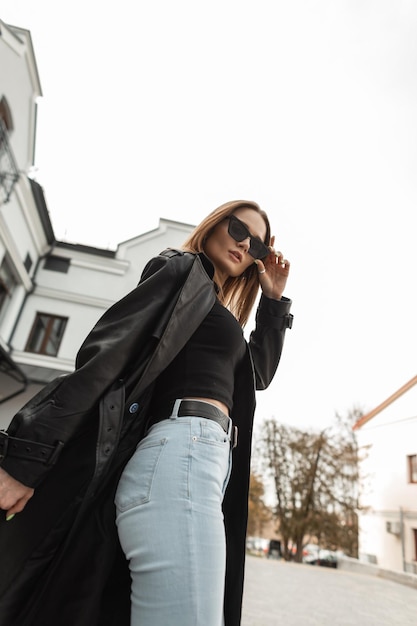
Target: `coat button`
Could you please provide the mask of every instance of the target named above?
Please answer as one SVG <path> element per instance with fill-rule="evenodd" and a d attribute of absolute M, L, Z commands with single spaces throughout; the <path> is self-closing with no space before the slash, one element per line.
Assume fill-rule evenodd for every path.
<path fill-rule="evenodd" d="M 131 413 L 132 414 L 137 412 L 139 408 L 139 404 L 137 403 L 133 403 L 129 408 L 129 413 Z"/>

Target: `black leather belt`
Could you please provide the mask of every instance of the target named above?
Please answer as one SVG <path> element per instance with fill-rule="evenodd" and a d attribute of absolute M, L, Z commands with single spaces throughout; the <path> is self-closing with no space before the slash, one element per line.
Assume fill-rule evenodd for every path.
<path fill-rule="evenodd" d="M 220 425 L 227 434 L 231 434 L 231 441 L 233 448 L 237 446 L 237 427 L 231 425 L 231 419 L 217 407 L 207 402 L 195 400 L 182 400 L 179 405 L 177 413 L 178 417 L 193 416 L 202 417 L 214 421 Z M 151 425 L 170 418 L 173 415 L 175 402 L 171 402 L 157 410 L 157 416 L 152 418 L 150 422 Z"/>

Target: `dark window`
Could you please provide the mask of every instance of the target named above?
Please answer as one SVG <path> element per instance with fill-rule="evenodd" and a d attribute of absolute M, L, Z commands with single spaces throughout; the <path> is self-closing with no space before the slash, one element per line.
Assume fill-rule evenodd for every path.
<path fill-rule="evenodd" d="M 32 266 L 33 262 L 29 253 L 27 253 L 24 263 L 25 268 L 28 274 Z"/>
<path fill-rule="evenodd" d="M 3 122 L 6 130 L 10 133 L 13 129 L 13 121 L 10 108 L 7 99 L 3 96 L 0 101 L 0 118 Z"/>
<path fill-rule="evenodd" d="M 0 99 L 0 198 L 4 203 L 8 203 L 14 187 L 19 177 L 19 172 L 8 138 L 13 129 L 13 121 L 8 103 L 4 96 Z"/>
<path fill-rule="evenodd" d="M 409 455 L 408 458 L 409 478 L 409 482 L 412 483 L 417 483 L 417 454 L 413 455 Z"/>
<path fill-rule="evenodd" d="M 43 313 L 37 313 L 26 347 L 26 351 L 52 356 L 57 356 L 62 339 L 68 319 L 63 317 L 50 315 Z"/>
<path fill-rule="evenodd" d="M 52 255 L 47 257 L 44 264 L 44 269 L 58 272 L 67 273 L 69 268 L 70 263 L 70 259 Z"/>
<path fill-rule="evenodd" d="M 6 256 L 2 262 L 0 268 L 0 311 L 11 298 L 12 294 L 17 283 L 14 274 L 12 270 L 11 265 Z"/>

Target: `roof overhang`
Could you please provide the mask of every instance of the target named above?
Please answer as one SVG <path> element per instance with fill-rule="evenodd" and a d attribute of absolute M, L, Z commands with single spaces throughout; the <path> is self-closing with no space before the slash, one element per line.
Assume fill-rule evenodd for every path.
<path fill-rule="evenodd" d="M 26 376 L 17 364 L 13 360 L 0 343 L 0 404 L 1 404 L 25 391 L 28 384 L 28 380 Z"/>
<path fill-rule="evenodd" d="M 417 383 L 417 375 L 416 375 L 379 405 L 374 409 L 361 417 L 353 426 L 353 430 L 357 430 L 359 429 L 401 396 L 410 389 Z"/>

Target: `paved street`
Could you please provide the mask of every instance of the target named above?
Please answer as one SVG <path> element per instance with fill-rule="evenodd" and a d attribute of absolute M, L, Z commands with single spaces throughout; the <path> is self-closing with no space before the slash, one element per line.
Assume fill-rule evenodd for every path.
<path fill-rule="evenodd" d="M 248 556 L 247 559 L 242 626 L 417 626 L 417 590 L 398 583 L 371 576 L 345 571 Z"/>

